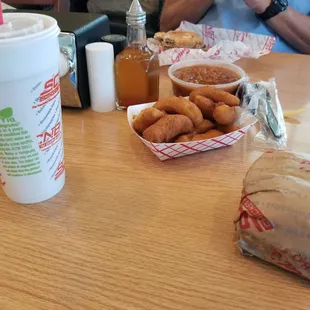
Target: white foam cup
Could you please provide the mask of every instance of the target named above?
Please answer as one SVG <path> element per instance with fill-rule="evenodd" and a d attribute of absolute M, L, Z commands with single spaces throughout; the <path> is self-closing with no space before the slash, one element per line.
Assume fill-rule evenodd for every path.
<path fill-rule="evenodd" d="M 0 181 L 7 196 L 13 201 L 24 204 L 41 202 L 54 196 L 64 187 L 65 179 L 62 119 L 59 77 L 58 73 L 59 51 L 58 35 L 60 30 L 55 19 L 44 15 L 25 13 L 4 13 L 4 25 L 0 25 Z"/>

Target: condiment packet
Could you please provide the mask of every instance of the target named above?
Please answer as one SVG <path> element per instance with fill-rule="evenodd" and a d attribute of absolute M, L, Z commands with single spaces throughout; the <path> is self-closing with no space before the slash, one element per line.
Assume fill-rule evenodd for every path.
<path fill-rule="evenodd" d="M 174 64 L 174 63 L 185 60 L 202 59 L 220 60 L 232 63 L 241 58 L 258 58 L 269 53 L 272 49 L 275 43 L 275 37 L 260 35 L 239 31 L 229 29 L 217 28 L 201 24 L 197 25 L 186 22 L 182 22 L 178 30 L 185 31 L 192 31 L 204 38 L 204 42 L 206 46 L 207 51 L 200 49 L 176 48 L 163 51 L 159 43 L 154 39 L 148 39 L 148 47 L 154 52 L 158 52 L 161 66 Z"/>
<path fill-rule="evenodd" d="M 244 117 L 247 118 L 249 113 L 257 118 L 260 128 L 252 144 L 263 149 L 285 150 L 287 147 L 286 143 L 287 139 L 286 127 L 283 114 L 283 111 L 279 99 L 274 77 L 267 82 L 262 81 L 254 84 L 247 82 L 242 83 L 237 91 L 237 95 L 241 100 L 240 108 L 243 108 L 243 112 L 240 117 L 241 121 Z"/>

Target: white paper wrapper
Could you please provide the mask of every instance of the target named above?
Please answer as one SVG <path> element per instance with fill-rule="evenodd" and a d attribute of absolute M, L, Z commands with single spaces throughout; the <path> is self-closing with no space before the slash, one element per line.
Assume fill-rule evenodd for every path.
<path fill-rule="evenodd" d="M 309 208 L 310 192 L 310 155 L 301 153 L 268 151 L 255 162 L 249 170 L 244 180 L 244 187 L 236 221 L 235 222 L 237 233 L 237 245 L 240 249 L 242 254 L 253 255 L 310 280 L 310 212 Z"/>
<path fill-rule="evenodd" d="M 151 50 L 159 53 L 160 66 L 170 65 L 183 60 L 204 59 L 220 60 L 230 62 L 234 62 L 239 59 L 244 57 L 253 58 L 258 58 L 263 55 L 268 54 L 272 49 L 275 43 L 275 37 L 254 34 L 246 32 L 220 28 L 215 28 L 205 25 L 197 25 L 186 22 L 182 22 L 178 30 L 187 31 L 192 31 L 204 38 L 204 42 L 208 51 L 204 51 L 200 49 L 176 48 L 163 51 L 157 41 L 153 39 L 148 39 L 148 45 Z"/>
<path fill-rule="evenodd" d="M 234 144 L 240 140 L 245 134 L 255 123 L 257 121 L 255 117 L 251 116 L 242 124 L 238 124 L 238 119 L 242 111 L 241 107 L 236 109 L 237 113 L 237 119 L 236 123 L 241 129 L 225 135 L 216 138 L 204 140 L 190 142 L 178 143 L 153 143 L 146 140 L 136 133 L 132 126 L 133 120 L 134 115 L 138 115 L 141 111 L 149 107 L 151 107 L 156 103 L 148 103 L 146 104 L 142 104 L 131 106 L 127 109 L 127 116 L 129 125 L 132 130 L 141 141 L 162 161 L 168 160 L 193 154 L 213 150 L 219 148 L 226 147 Z"/>

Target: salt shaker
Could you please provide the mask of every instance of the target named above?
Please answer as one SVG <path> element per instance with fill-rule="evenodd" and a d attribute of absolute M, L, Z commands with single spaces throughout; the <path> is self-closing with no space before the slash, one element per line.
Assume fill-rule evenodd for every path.
<path fill-rule="evenodd" d="M 115 85 L 114 62 L 114 52 L 112 44 L 100 42 L 97 42 L 86 45 L 86 52 L 87 64 L 89 83 L 91 103 L 91 108 L 96 112 L 110 112 L 116 108 L 116 90 Z"/>

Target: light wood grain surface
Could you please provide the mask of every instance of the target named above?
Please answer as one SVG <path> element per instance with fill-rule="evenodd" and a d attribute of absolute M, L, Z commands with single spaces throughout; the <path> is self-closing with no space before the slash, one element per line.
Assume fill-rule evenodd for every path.
<path fill-rule="evenodd" d="M 58 196 L 39 205 L 25 206 L 14 204 L 0 192 L 0 310 L 92 310 L 102 309 L 125 310 L 178 310 L 269 309 L 276 310 L 299 309 L 310 310 L 309 282 L 254 258 L 241 257 L 236 247 L 233 222 L 238 208 L 243 178 L 252 163 L 262 153 L 251 144 L 254 135 L 253 131 L 237 144 L 232 147 L 170 161 L 161 162 L 130 132 L 124 112 L 117 111 L 106 114 L 97 114 L 91 111 L 63 110 L 67 175 L 66 186 Z M 310 57 L 272 54 L 257 60 L 243 60 L 238 62 L 254 80 L 276 77 L 282 103 L 285 108 L 305 106 L 305 111 L 300 117 L 288 123 L 289 145 L 296 151 L 310 152 L 310 107 L 309 103 Z M 168 95 L 172 90 L 164 68 L 161 83 L 161 96 Z"/>

